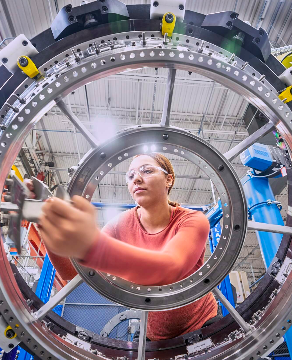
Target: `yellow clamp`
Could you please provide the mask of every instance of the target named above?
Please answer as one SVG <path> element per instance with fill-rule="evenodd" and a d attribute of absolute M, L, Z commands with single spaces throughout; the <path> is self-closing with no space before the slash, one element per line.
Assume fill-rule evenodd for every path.
<path fill-rule="evenodd" d="M 13 330 L 11 326 L 7 326 L 7 327 L 4 332 L 5 337 L 10 339 L 14 339 L 17 335 L 14 330 Z"/>
<path fill-rule="evenodd" d="M 40 74 L 40 73 L 33 61 L 27 56 L 20 56 L 17 61 L 17 64 L 20 69 L 28 76 L 31 78 L 33 78 Z"/>
<path fill-rule="evenodd" d="M 288 103 L 288 102 L 292 101 L 292 86 L 288 86 L 290 87 L 287 87 L 284 91 L 279 94 L 279 99 L 283 101 L 284 103 Z"/>
<path fill-rule="evenodd" d="M 165 13 L 162 19 L 162 33 L 163 37 L 167 32 L 167 36 L 170 37 L 172 36 L 175 26 L 176 22 L 176 17 L 173 13 L 169 12 L 167 13 Z"/>
<path fill-rule="evenodd" d="M 292 65 L 292 52 L 286 52 L 286 53 L 276 56 L 279 61 L 283 64 L 285 68 L 290 68 Z"/>

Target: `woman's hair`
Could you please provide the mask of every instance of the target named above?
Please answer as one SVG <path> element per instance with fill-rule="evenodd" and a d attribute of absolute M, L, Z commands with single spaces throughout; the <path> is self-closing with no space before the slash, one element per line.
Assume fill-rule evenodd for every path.
<path fill-rule="evenodd" d="M 146 155 L 151 157 L 152 158 L 158 163 L 160 167 L 167 171 L 167 173 L 172 175 L 173 176 L 173 180 L 172 184 L 169 188 L 168 190 L 168 194 L 169 194 L 174 184 L 175 179 L 175 175 L 173 167 L 169 159 L 164 156 L 164 155 L 157 153 L 151 153 L 147 154 L 143 154 L 135 156 L 136 157 L 143 155 Z M 168 204 L 174 207 L 179 206 L 181 205 L 179 203 L 168 200 Z"/>

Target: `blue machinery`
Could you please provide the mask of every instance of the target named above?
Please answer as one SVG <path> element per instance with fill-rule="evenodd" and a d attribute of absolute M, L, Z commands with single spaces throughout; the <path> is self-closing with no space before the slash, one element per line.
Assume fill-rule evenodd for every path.
<path fill-rule="evenodd" d="M 263 172 L 258 174 L 256 170 L 249 171 L 245 177 L 241 180 L 246 197 L 249 214 L 249 219 L 264 223 L 284 225 L 284 223 L 280 212 L 281 208 L 280 203 L 276 201 L 267 177 L 261 175 L 270 168 L 271 168 L 273 161 L 272 157 L 267 146 L 259 144 L 256 144 L 241 154 L 241 159 L 244 165 L 248 166 Z M 282 239 L 283 234 L 256 231 L 256 234 L 262 255 L 266 268 L 269 267 L 277 251 Z M 292 333 L 290 329 L 284 337 L 290 354 L 292 353 Z M 274 174 L 278 177 L 280 175 Z"/>
<path fill-rule="evenodd" d="M 241 180 L 246 197 L 249 214 L 249 218 L 257 222 L 273 224 L 284 225 L 284 223 L 280 213 L 281 207 L 280 203 L 276 201 L 268 180 L 269 176 L 277 177 L 281 176 L 282 165 L 276 164 L 279 168 L 275 172 L 275 166 L 273 150 L 265 145 L 255 144 L 241 154 L 241 159 L 243 164 L 252 168 Z M 282 234 L 255 231 L 266 268 L 270 265 L 277 251 L 282 239 Z M 45 303 L 49 300 L 55 276 L 55 270 L 47 255 L 46 255 L 36 291 L 36 295 Z M 222 216 L 222 212 L 221 201 L 220 201 L 206 213 L 211 225 L 210 240 L 210 249 L 213 253 L 220 239 L 221 233 L 220 220 Z M 22 349 L 15 348 L 9 353 L 3 355 L 3 360 L 13 360 L 17 357 L 18 360 L 29 360 L 34 358 L 31 355 Z M 219 286 L 221 291 L 233 306 L 235 306 L 230 280 L 228 275 Z M 286 333 L 285 338 L 288 347 L 289 353 L 292 353 L 292 333 L 291 330 Z M 115 204 L 114 207 L 129 209 L 135 206 L 131 204 Z M 59 305 L 53 310 L 61 316 L 62 306 Z M 203 211 L 206 207 L 189 207 L 190 209 Z M 101 203 L 92 203 L 97 207 L 101 208 L 108 205 Z M 222 306 L 222 312 L 223 316 L 228 314 L 227 309 Z"/>
<path fill-rule="evenodd" d="M 49 301 L 55 277 L 56 270 L 54 268 L 47 254 L 46 254 L 43 265 L 40 277 L 37 286 L 36 291 L 36 295 L 45 303 Z M 19 351 L 17 360 L 30 360 L 34 357 L 21 348 L 19 346 Z M 62 305 L 57 305 L 53 310 L 59 315 L 61 315 L 62 309 Z M 15 357 L 11 358 L 2 358 L 5 360 L 14 360 Z"/>

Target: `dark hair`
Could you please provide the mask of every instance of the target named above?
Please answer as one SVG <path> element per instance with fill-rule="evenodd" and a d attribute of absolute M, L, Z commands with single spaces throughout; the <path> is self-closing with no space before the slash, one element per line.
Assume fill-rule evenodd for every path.
<path fill-rule="evenodd" d="M 158 163 L 160 167 L 167 171 L 167 173 L 172 175 L 173 177 L 173 181 L 171 187 L 170 186 L 168 190 L 168 194 L 169 194 L 174 184 L 175 179 L 175 175 L 173 167 L 169 159 L 164 156 L 164 155 L 157 153 L 151 153 L 147 154 L 141 154 L 134 157 L 137 157 L 142 155 L 146 155 L 151 157 L 152 158 Z M 174 207 L 179 206 L 181 205 L 179 203 L 168 200 L 168 204 Z"/>

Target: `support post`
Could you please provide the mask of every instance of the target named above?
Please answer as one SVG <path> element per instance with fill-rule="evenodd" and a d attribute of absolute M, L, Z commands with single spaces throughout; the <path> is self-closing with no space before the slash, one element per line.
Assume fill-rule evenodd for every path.
<path fill-rule="evenodd" d="M 218 286 L 219 289 L 232 306 L 235 307 L 235 305 L 232 288 L 231 285 L 229 275 L 226 276 L 226 277 Z M 210 246 L 210 250 L 212 254 L 215 250 L 221 235 L 221 229 L 220 222 L 218 222 L 215 226 L 211 228 L 211 235 L 209 238 Z M 223 304 L 221 302 L 222 313 L 223 317 L 229 314 L 229 311 L 225 308 Z"/>

